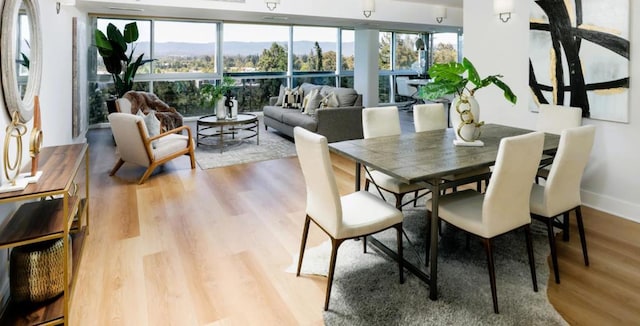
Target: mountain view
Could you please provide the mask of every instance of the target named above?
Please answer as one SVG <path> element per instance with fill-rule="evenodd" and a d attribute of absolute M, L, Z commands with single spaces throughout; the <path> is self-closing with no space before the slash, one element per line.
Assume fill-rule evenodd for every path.
<path fill-rule="evenodd" d="M 200 56 L 211 55 L 211 49 L 213 49 L 214 43 L 195 43 L 173 42 L 167 42 L 165 43 L 156 43 L 154 48 L 155 56 L 158 58 L 170 56 Z M 260 55 L 264 49 L 270 48 L 273 42 L 247 42 L 229 41 L 224 43 L 224 55 L 228 55 L 232 56 L 239 55 L 243 56 L 252 55 Z M 297 41 L 294 45 L 294 54 L 299 55 L 309 54 L 310 49 L 314 47 L 314 41 Z M 354 42 L 345 42 L 343 45 L 343 55 L 348 57 L 353 55 Z M 336 51 L 336 42 L 319 42 L 320 47 L 325 51 Z M 149 42 L 138 42 L 138 47 L 142 49 L 149 48 Z M 286 42 L 276 42 L 286 48 Z"/>

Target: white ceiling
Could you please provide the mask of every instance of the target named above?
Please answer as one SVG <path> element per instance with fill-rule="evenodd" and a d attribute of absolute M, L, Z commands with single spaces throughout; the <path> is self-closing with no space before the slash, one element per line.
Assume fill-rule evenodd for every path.
<path fill-rule="evenodd" d="M 462 8 L 463 0 L 394 0 L 392 1 L 409 2 L 420 3 L 424 4 L 439 5 L 450 7 Z"/>
<path fill-rule="evenodd" d="M 91 14 L 115 15 L 152 17 L 167 18 L 216 20 L 242 22 L 252 22 L 278 24 L 307 25 L 342 27 L 353 28 L 367 28 L 427 32 L 456 32 L 461 28 L 457 26 L 448 26 L 444 24 L 429 24 L 409 23 L 401 21 L 384 21 L 360 17 L 355 19 L 304 15 L 282 14 L 277 11 L 271 12 L 264 12 L 233 10 L 187 7 L 180 6 L 182 1 L 163 1 L 166 5 L 156 5 L 152 0 L 127 0 L 116 2 L 101 0 L 80 0 L 76 2 L 78 8 Z M 461 7 L 463 0 L 389 0 L 453 7 Z M 224 1 L 228 3 L 239 2 L 246 3 L 242 0 L 201 0 L 203 4 Z M 261 9 L 263 9 L 263 0 L 259 0 Z M 256 0 L 250 1 L 255 4 Z M 346 0 L 350 1 L 360 1 L 358 0 Z M 249 0 L 245 0 L 248 5 Z"/>

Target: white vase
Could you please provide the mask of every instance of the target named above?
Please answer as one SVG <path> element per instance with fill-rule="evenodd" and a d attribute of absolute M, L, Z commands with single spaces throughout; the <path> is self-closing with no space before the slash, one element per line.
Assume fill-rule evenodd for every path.
<path fill-rule="evenodd" d="M 227 114 L 227 110 L 225 104 L 226 97 L 224 96 L 217 102 L 216 107 L 216 113 L 217 119 L 225 119 Z"/>
<path fill-rule="evenodd" d="M 457 141 L 468 142 L 473 142 L 479 139 L 480 133 L 480 129 L 484 122 L 480 121 L 480 117 L 479 104 L 473 96 L 462 95 L 461 97 L 456 96 L 453 101 L 450 108 L 450 117 L 452 126 L 456 134 Z"/>

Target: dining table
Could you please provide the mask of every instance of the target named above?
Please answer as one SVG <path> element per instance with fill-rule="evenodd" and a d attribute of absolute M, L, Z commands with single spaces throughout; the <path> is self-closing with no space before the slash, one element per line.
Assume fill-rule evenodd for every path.
<path fill-rule="evenodd" d="M 359 191 L 361 187 L 361 176 L 362 166 L 375 169 L 406 183 L 422 183 L 431 193 L 431 214 L 426 213 L 425 218 L 430 218 L 426 246 L 426 251 L 429 255 L 428 263 L 429 273 L 403 258 L 404 267 L 429 285 L 429 298 L 436 301 L 438 296 L 437 283 L 437 265 L 439 234 L 438 229 L 439 222 L 438 205 L 441 190 L 488 178 L 491 175 L 475 175 L 451 180 L 443 177 L 451 175 L 459 175 L 485 167 L 492 167 L 496 161 L 500 140 L 506 137 L 516 136 L 532 132 L 532 130 L 496 124 L 485 124 L 482 128 L 480 139 L 484 142 L 484 146 L 454 146 L 455 133 L 452 128 L 421 132 L 407 132 L 399 135 L 342 141 L 329 144 L 330 152 L 355 160 L 355 190 Z M 541 164 L 550 164 L 559 142 L 559 135 L 546 133 L 544 143 Z M 396 252 L 370 236 L 369 241 L 395 260 L 401 259 Z"/>

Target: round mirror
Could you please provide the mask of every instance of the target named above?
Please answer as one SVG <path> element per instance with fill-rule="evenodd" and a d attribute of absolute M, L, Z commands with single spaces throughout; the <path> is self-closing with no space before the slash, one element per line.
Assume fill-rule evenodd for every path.
<path fill-rule="evenodd" d="M 10 116 L 17 111 L 21 122 L 25 123 L 32 119 L 34 104 L 34 96 L 38 96 L 41 79 L 42 60 L 41 49 L 42 43 L 39 22 L 39 13 L 37 0 L 5 0 L 2 16 L 2 20 L 0 45 L 3 51 L 0 60 L 2 71 L 2 85 L 4 92 L 5 104 Z"/>

